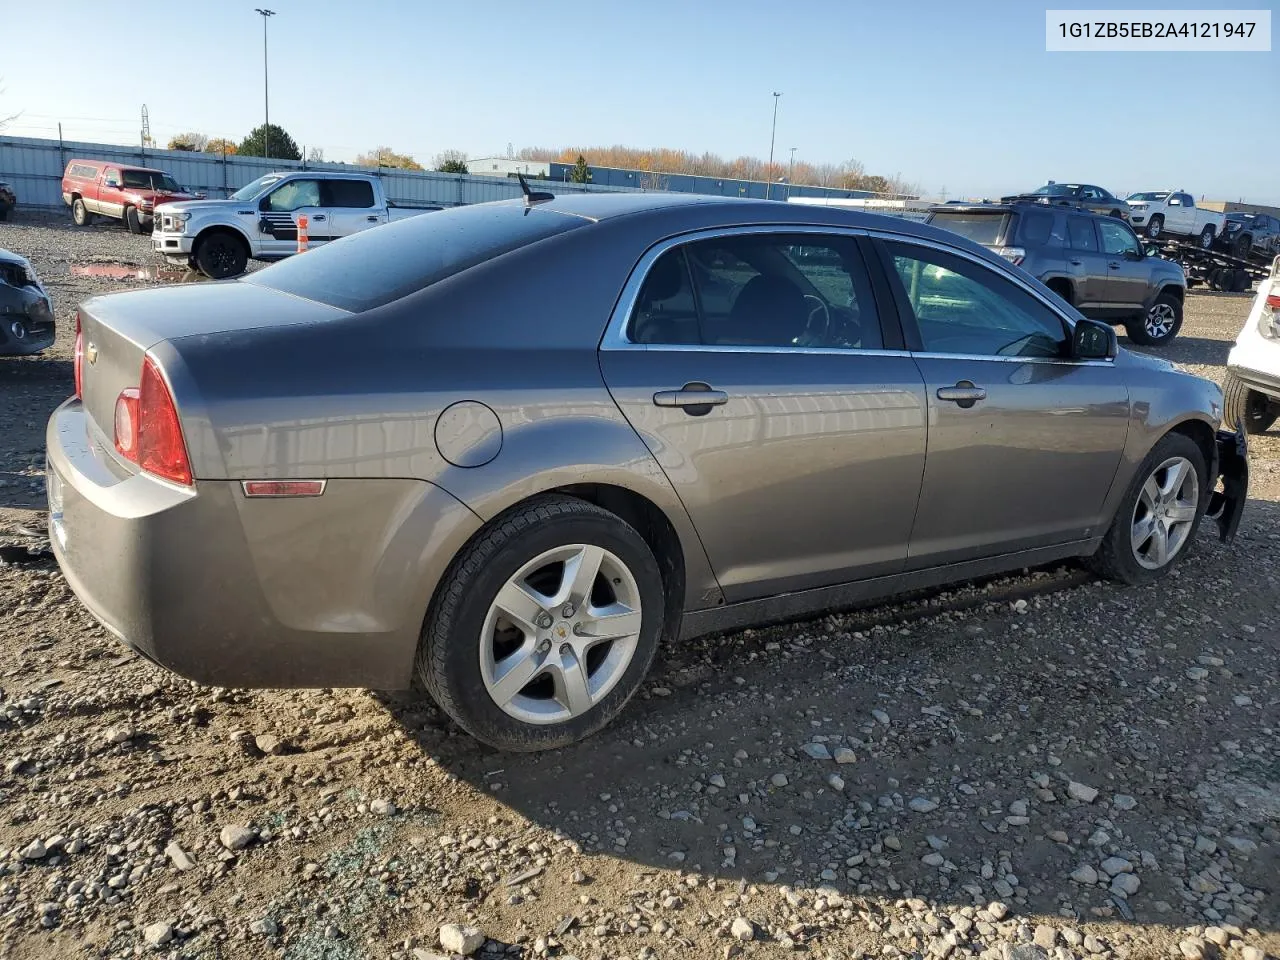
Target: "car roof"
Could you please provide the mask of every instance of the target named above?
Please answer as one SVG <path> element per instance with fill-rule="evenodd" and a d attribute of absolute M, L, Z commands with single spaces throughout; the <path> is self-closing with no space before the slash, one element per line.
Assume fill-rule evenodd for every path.
<path fill-rule="evenodd" d="M 121 163 L 113 161 L 109 161 L 88 159 L 73 159 L 68 162 L 68 167 L 74 164 L 87 164 L 101 167 L 110 166 L 125 170 L 153 173 L 168 174 L 168 171 L 157 168 L 150 168 L 127 163 Z"/>

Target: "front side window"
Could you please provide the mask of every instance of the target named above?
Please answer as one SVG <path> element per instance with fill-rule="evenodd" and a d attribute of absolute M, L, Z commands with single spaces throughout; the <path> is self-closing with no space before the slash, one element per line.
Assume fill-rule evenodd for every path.
<path fill-rule="evenodd" d="M 915 316 L 924 352 L 956 355 L 1054 358 L 1063 356 L 1067 338 L 1064 323 L 1051 309 L 992 269 L 930 248 L 894 242 L 888 244 L 894 267 Z"/>
<path fill-rule="evenodd" d="M 277 174 L 268 174 L 258 178 L 231 194 L 229 199 L 241 201 L 254 200 L 273 184 L 282 178 Z"/>
<path fill-rule="evenodd" d="M 814 235 L 746 234 L 696 241 L 666 252 L 654 264 L 643 285 L 631 318 L 629 332 L 633 342 L 653 343 L 844 349 L 881 349 L 883 341 L 868 278 L 855 241 L 846 238 Z"/>
<path fill-rule="evenodd" d="M 1099 220 L 1098 225 L 1101 235 L 1103 252 L 1112 256 L 1138 255 L 1141 249 L 1135 235 L 1126 227 L 1115 221 Z"/>
<path fill-rule="evenodd" d="M 1194 200 L 1190 195 L 1184 194 L 1180 194 L 1179 197 L 1181 204 L 1185 207 L 1194 207 Z"/>
<path fill-rule="evenodd" d="M 276 212 L 289 212 L 308 207 L 321 207 L 319 181 L 306 179 L 289 180 L 273 191 L 267 199 L 267 209 Z"/>
<path fill-rule="evenodd" d="M 1068 232 L 1070 247 L 1074 249 L 1089 251 L 1098 251 L 1098 243 L 1092 221 L 1085 217 L 1072 216 L 1067 218 L 1068 224 Z"/>

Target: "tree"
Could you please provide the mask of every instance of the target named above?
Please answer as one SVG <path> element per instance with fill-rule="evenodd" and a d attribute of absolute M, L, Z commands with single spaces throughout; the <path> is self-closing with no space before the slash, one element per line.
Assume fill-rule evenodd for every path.
<path fill-rule="evenodd" d="M 316 163 L 325 162 L 325 152 L 323 147 L 310 147 L 307 151 L 306 161 Z"/>
<path fill-rule="evenodd" d="M 459 174 L 468 174 L 465 152 L 451 149 L 443 151 L 435 157 L 432 164 L 434 169 L 439 172 Z"/>
<path fill-rule="evenodd" d="M 220 154 L 233 155 L 237 154 L 238 150 L 237 145 L 233 142 L 224 138 L 215 138 L 207 141 L 202 152 Z"/>
<path fill-rule="evenodd" d="M 238 147 L 237 153 L 246 156 L 268 157 L 280 159 L 301 160 L 301 153 L 295 141 L 284 129 L 275 124 L 266 125 L 264 124 L 254 128 Z"/>
<path fill-rule="evenodd" d="M 167 149 L 172 150 L 195 152 L 205 152 L 209 141 L 208 137 L 201 133 L 192 131 L 175 135 L 168 143 Z"/>
<path fill-rule="evenodd" d="M 574 183 L 585 184 L 591 181 L 591 174 L 584 155 L 580 153 L 575 160 L 574 165 L 570 173 L 569 179 Z"/>
<path fill-rule="evenodd" d="M 391 148 L 387 146 L 380 146 L 357 156 L 356 161 L 357 165 L 369 167 L 386 167 L 413 170 L 423 170 L 422 166 L 410 155 L 397 153 Z"/>

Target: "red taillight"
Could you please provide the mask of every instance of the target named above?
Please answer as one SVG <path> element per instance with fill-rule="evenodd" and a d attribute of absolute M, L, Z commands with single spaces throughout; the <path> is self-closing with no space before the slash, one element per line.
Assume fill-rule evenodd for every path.
<path fill-rule="evenodd" d="M 171 393 L 153 360 L 148 356 L 144 361 L 139 387 L 125 389 L 118 397 L 115 410 L 115 439 L 117 450 L 144 470 L 162 478 L 185 485 L 191 485 L 192 478 L 182 430 Z"/>
<path fill-rule="evenodd" d="M 75 396 L 79 399 L 83 399 L 83 336 L 80 316 L 77 310 L 75 317 L 75 331 L 74 362 L 73 367 Z"/>
<path fill-rule="evenodd" d="M 1280 311 L 1280 294 L 1273 293 L 1268 295 L 1265 300 L 1266 306 L 1274 311 Z"/>
<path fill-rule="evenodd" d="M 140 392 L 138 388 L 126 388 L 117 399 L 114 415 L 115 448 L 129 460 L 137 462 L 138 456 L 139 421 L 139 406 Z"/>

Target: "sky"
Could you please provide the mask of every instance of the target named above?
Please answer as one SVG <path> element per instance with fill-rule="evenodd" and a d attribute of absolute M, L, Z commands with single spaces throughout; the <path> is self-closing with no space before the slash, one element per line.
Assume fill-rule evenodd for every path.
<path fill-rule="evenodd" d="M 775 155 L 823 163 L 858 159 L 869 173 L 900 174 L 934 197 L 997 196 L 1054 180 L 1096 183 L 1121 195 L 1143 189 L 1178 188 L 1200 197 L 1280 204 L 1280 39 L 1265 53 L 1046 53 L 1044 4 L 996 0 L 811 0 L 803 5 L 772 0 L 603 0 L 590 4 L 490 0 L 474 4 L 428 0 L 269 0 L 270 115 L 302 145 L 323 147 L 326 160 L 349 160 L 380 144 L 428 162 L 443 149 L 461 149 L 471 157 L 500 156 L 513 147 L 612 144 L 769 156 L 774 91 L 779 92 Z M 186 129 L 239 140 L 263 118 L 263 20 L 250 4 L 176 5 L 166 0 L 132 0 L 112 5 L 65 0 L 57 5 L 13 2 L 4 13 L 7 42 L 0 66 L 0 117 L 21 111 L 5 134 L 56 137 L 59 120 L 66 139 L 136 143 L 144 103 L 157 144 Z M 1247 7 L 1203 1 L 1176 8 Z"/>

